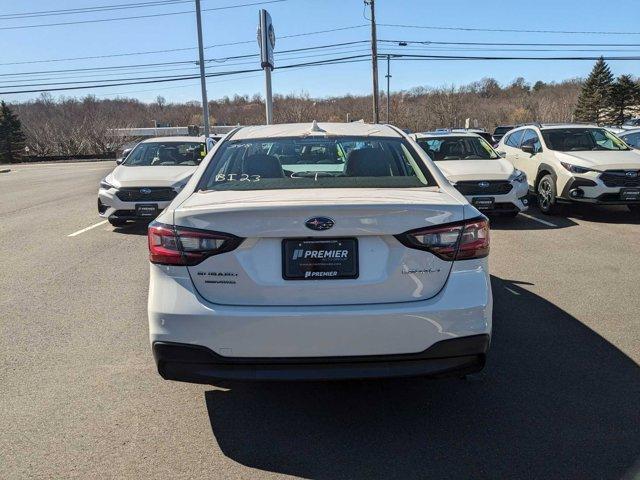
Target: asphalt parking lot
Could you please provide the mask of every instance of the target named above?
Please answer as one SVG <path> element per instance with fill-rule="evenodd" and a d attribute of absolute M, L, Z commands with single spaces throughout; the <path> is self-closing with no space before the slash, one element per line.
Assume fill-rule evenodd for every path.
<path fill-rule="evenodd" d="M 574 208 L 568 218 L 541 216 L 538 212 L 493 222 L 491 263 L 495 304 L 493 345 L 485 375 L 467 381 L 410 379 L 369 382 L 284 384 L 223 384 L 216 388 L 163 381 L 156 372 L 147 339 L 146 303 L 148 272 L 145 228 L 115 229 L 96 215 L 97 182 L 114 167 L 113 162 L 16 166 L 0 176 L 0 238 L 3 272 L 0 278 L 0 383 L 1 387 L 0 460 L 2 478 L 281 478 L 285 476 L 322 479 L 385 478 L 505 478 L 628 479 L 640 477 L 640 222 L 622 208 Z"/>

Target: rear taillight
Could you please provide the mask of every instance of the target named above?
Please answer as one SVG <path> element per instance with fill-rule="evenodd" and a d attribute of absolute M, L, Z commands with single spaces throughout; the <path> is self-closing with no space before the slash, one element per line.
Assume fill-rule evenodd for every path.
<path fill-rule="evenodd" d="M 153 263 L 171 265 L 196 265 L 208 257 L 233 250 L 239 246 L 243 239 L 229 234 L 167 225 L 154 222 L 148 228 L 149 259 Z"/>
<path fill-rule="evenodd" d="M 490 237 L 489 232 L 489 221 L 485 218 L 476 218 L 471 220 L 410 231 L 395 237 L 407 247 L 429 251 L 440 258 L 448 261 L 481 258 L 489 254 Z"/>

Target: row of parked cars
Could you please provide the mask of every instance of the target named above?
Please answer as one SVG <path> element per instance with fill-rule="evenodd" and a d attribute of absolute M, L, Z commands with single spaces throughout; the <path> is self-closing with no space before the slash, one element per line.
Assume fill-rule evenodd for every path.
<path fill-rule="evenodd" d="M 210 384 L 222 379 L 263 380 L 312 380 L 406 376 L 463 376 L 483 369 L 490 343 L 492 327 L 492 297 L 487 258 L 490 246 L 489 223 L 483 212 L 513 215 L 528 208 L 528 190 L 535 189 L 546 212 L 562 199 L 626 204 L 636 209 L 640 202 L 640 155 L 610 132 L 591 125 L 527 125 L 508 131 L 495 150 L 487 140 L 471 132 L 440 131 L 409 135 L 394 126 L 359 123 L 316 123 L 239 127 L 209 149 L 202 138 L 150 139 L 138 145 L 100 184 L 99 213 L 113 221 L 156 217 L 147 230 L 151 265 L 148 307 L 150 339 L 158 371 L 166 379 Z"/>
<path fill-rule="evenodd" d="M 617 136 L 603 127 L 570 124 L 530 124 L 493 134 L 500 137 L 494 148 L 482 131 L 444 129 L 411 135 L 449 180 L 477 209 L 486 213 L 515 216 L 529 207 L 529 193 L 533 192 L 541 211 L 548 214 L 557 213 L 559 204 L 573 202 L 615 205 L 624 204 L 633 212 L 640 212 L 640 177 L 637 166 L 638 154 L 632 147 L 640 144 L 640 130 L 628 130 Z M 128 220 L 153 219 L 169 204 L 189 179 L 215 141 L 201 137 L 167 137 L 144 140 L 117 162 L 123 166 L 117 168 L 101 182 L 98 203 L 99 214 L 116 226 L 123 226 Z M 129 167 L 158 167 L 154 168 L 133 168 Z"/>

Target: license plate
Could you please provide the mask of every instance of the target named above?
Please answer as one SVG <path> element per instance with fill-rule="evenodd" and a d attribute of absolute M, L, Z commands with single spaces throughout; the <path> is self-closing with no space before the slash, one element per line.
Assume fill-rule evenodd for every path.
<path fill-rule="evenodd" d="M 636 201 L 640 200 L 640 189 L 624 189 L 620 191 L 621 200 L 626 201 Z"/>
<path fill-rule="evenodd" d="M 156 217 L 158 213 L 158 204 L 140 204 L 136 206 L 136 216 L 143 217 Z"/>
<path fill-rule="evenodd" d="M 358 249 L 357 238 L 337 238 L 335 239 L 285 239 L 282 243 L 283 267 L 283 278 L 287 280 L 320 280 L 353 279 L 358 277 Z"/>
<path fill-rule="evenodd" d="M 494 206 L 494 198 L 492 197 L 474 197 L 476 198 L 472 198 L 472 205 L 476 207 L 479 210 L 488 210 L 493 208 Z"/>

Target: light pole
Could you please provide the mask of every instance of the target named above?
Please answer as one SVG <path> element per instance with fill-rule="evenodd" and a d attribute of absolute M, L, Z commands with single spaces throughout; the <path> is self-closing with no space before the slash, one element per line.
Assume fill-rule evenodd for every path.
<path fill-rule="evenodd" d="M 199 54 L 199 64 L 201 83 L 202 101 L 202 105 L 204 125 L 204 132 L 205 138 L 208 138 L 210 130 L 208 104 L 206 86 L 204 59 L 201 17 L 200 0 L 195 0 L 196 13 Z"/>

